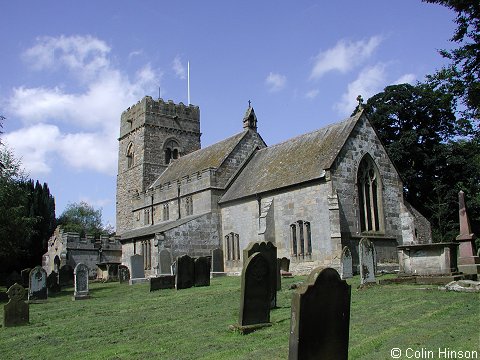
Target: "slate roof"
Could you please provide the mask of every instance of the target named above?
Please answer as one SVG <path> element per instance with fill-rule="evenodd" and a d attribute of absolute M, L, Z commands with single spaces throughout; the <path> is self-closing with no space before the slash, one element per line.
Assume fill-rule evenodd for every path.
<path fill-rule="evenodd" d="M 338 123 L 333 124 L 313 132 L 302 135 L 273 146 L 258 150 L 221 199 L 220 203 L 226 202 L 276 189 L 282 188 L 324 177 L 326 169 L 330 168 L 361 115 L 361 111 L 354 116 Z"/>
<path fill-rule="evenodd" d="M 247 133 L 248 129 L 205 148 L 193 152 L 173 161 L 168 167 L 157 179 L 150 187 L 153 187 L 180 179 L 184 176 L 190 175 L 209 168 L 218 168 L 228 156 L 233 151 L 235 147 Z"/>
<path fill-rule="evenodd" d="M 140 228 L 128 231 L 122 234 L 120 241 L 126 240 L 134 238 L 138 238 L 147 236 L 155 234 L 155 233 L 167 231 L 196 219 L 206 214 L 201 214 L 199 215 L 186 217 L 181 219 L 169 221 L 170 222 L 163 222 L 156 225 L 147 226 Z"/>

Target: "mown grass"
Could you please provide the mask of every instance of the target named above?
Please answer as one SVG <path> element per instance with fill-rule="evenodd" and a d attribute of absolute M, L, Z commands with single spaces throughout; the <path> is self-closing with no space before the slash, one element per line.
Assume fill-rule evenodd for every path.
<path fill-rule="evenodd" d="M 228 326 L 238 321 L 240 277 L 212 278 L 211 286 L 181 290 L 163 290 L 150 293 L 148 283 L 131 286 L 115 283 L 92 283 L 90 287 L 92 299 L 72 302 L 73 288 L 67 288 L 44 304 L 30 304 L 30 325 L 0 329 L 0 359 L 251 359 L 287 359 L 290 321 L 291 283 L 301 281 L 305 278 L 284 279 L 282 289 L 278 294 L 278 308 L 271 312 L 272 326 L 247 335 L 242 335 L 228 330 Z M 379 285 L 357 290 L 358 278 L 348 279 L 352 288 L 349 359 L 390 359 L 391 348 L 436 350 L 442 348 L 466 351 L 480 351 L 480 294 L 438 291 L 435 286 L 401 285 Z"/>

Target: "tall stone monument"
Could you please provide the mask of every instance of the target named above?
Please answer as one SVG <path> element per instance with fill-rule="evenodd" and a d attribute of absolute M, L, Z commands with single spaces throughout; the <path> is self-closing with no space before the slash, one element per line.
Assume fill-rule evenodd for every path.
<path fill-rule="evenodd" d="M 456 237 L 456 241 L 459 242 L 458 270 L 465 274 L 480 274 L 480 258 L 476 256 L 474 251 L 475 245 L 474 243 L 476 238 L 475 234 L 471 230 L 470 224 L 464 198 L 464 191 L 459 191 L 459 212 L 460 234 Z"/>

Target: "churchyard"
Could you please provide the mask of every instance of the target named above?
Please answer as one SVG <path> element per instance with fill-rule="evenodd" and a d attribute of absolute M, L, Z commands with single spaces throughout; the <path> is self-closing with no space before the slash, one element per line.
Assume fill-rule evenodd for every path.
<path fill-rule="evenodd" d="M 74 286 L 62 288 L 60 293 L 49 295 L 47 302 L 29 304 L 29 325 L 2 328 L 0 332 L 0 353 L 2 359 L 52 359 L 57 358 L 82 359 L 288 359 L 289 347 L 291 299 L 295 291 L 289 286 L 306 280 L 306 277 L 283 278 L 281 290 L 277 294 L 277 308 L 270 310 L 270 326 L 245 335 L 229 330 L 229 326 L 237 323 L 239 318 L 241 277 L 228 277 L 211 278 L 210 286 L 150 291 L 148 283 L 131 285 L 114 282 L 107 283 L 93 282 L 88 285 L 90 298 L 73 302 Z M 410 349 L 410 355 L 434 352 L 444 348 L 456 351 L 480 351 L 480 294 L 439 291 L 437 286 L 404 284 L 368 285 L 360 288 L 360 275 L 346 280 L 351 287 L 349 359 L 391 359 L 391 350 L 396 347 L 404 352 Z M 378 279 L 391 277 L 387 274 Z"/>

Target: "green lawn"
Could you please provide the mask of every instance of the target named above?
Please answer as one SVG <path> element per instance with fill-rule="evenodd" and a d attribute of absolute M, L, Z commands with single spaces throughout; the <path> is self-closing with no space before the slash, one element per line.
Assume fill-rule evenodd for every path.
<path fill-rule="evenodd" d="M 290 321 L 291 283 L 300 281 L 305 278 L 284 279 L 282 289 L 278 295 L 278 308 L 271 312 L 272 326 L 247 335 L 243 335 L 229 331 L 228 326 L 237 322 L 240 296 L 240 277 L 213 278 L 210 287 L 158 291 L 150 293 L 148 283 L 131 286 L 115 283 L 90 283 L 92 299 L 72 302 L 73 288 L 66 288 L 59 295 L 49 298 L 47 303 L 30 305 L 30 325 L 0 329 L 0 359 L 252 359 L 287 359 Z M 386 285 L 357 289 L 359 278 L 347 280 L 352 286 L 349 359 L 392 359 L 390 352 L 393 347 L 403 351 L 401 359 L 407 359 L 405 352 L 414 357 L 414 351 L 432 351 L 438 360 L 438 348 L 456 351 L 477 351 L 480 359 L 480 294 L 438 291 L 435 286 L 405 285 Z"/>

